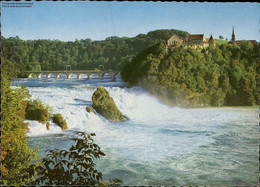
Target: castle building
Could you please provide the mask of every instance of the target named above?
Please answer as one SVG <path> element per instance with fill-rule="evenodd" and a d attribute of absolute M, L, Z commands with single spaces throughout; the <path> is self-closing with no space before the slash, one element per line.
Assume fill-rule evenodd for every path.
<path fill-rule="evenodd" d="M 186 48 L 188 47 L 191 48 L 200 49 L 205 48 L 211 46 L 211 47 L 215 47 L 216 45 L 216 43 L 212 35 L 210 37 L 208 41 L 207 40 L 204 34 L 192 34 L 185 38 L 180 38 L 178 35 L 174 34 L 173 34 L 170 39 L 167 40 L 165 44 L 165 48 L 167 49 L 169 48 L 173 48 L 177 46 L 182 46 Z M 230 41 L 227 43 L 230 44 L 240 46 L 241 46 L 242 42 L 243 41 L 248 41 L 255 45 L 257 44 L 256 40 L 237 40 L 235 38 L 235 34 L 234 27 L 233 25 L 232 32 L 232 37 Z"/>
<path fill-rule="evenodd" d="M 242 42 L 243 41 L 248 41 L 252 43 L 254 45 L 258 44 L 257 43 L 256 40 L 236 40 L 235 39 L 234 26 L 233 27 L 232 32 L 232 36 L 231 41 L 228 42 L 228 44 L 237 45 L 237 46 L 241 46 Z"/>
<path fill-rule="evenodd" d="M 174 46 L 182 45 L 183 44 L 183 40 L 175 34 L 173 34 L 173 36 L 168 40 L 167 41 L 167 45 L 169 46 L 176 47 Z"/>
<path fill-rule="evenodd" d="M 175 34 L 168 40 L 167 40 L 166 44 L 166 48 L 173 48 L 180 45 L 184 47 L 196 48 L 200 49 L 205 48 L 209 46 L 209 42 L 211 42 L 215 47 L 215 39 L 214 41 L 212 34 L 211 36 L 211 40 L 208 42 L 204 34 L 192 34 L 185 38 L 181 38 Z"/>

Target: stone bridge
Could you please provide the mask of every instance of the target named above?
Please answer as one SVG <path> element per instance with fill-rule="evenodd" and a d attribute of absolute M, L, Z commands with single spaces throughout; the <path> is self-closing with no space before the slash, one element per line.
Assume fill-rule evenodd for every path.
<path fill-rule="evenodd" d="M 81 77 L 84 75 L 86 75 L 88 79 L 92 77 L 93 75 L 97 75 L 98 76 L 100 80 L 104 79 L 105 74 L 108 75 L 110 75 L 111 80 L 115 82 L 116 76 L 117 75 L 121 73 L 118 71 L 103 71 L 85 70 L 74 70 L 72 71 L 24 71 L 23 73 L 27 74 L 28 76 L 28 78 L 32 78 L 35 76 L 38 78 L 42 78 L 44 77 L 49 78 L 53 77 L 58 79 L 63 75 L 65 75 L 68 79 L 72 78 L 73 74 L 75 76 L 76 74 L 77 79 L 83 78 Z"/>

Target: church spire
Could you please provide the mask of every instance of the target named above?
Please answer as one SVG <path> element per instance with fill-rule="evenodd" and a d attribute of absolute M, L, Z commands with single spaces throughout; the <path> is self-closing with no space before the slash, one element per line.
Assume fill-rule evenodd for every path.
<path fill-rule="evenodd" d="M 234 26 L 233 24 L 232 35 L 232 42 L 233 46 L 235 43 L 235 35 L 234 30 Z"/>

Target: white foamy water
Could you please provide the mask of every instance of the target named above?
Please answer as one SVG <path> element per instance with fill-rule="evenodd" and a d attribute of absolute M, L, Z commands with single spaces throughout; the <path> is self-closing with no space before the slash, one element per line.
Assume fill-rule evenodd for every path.
<path fill-rule="evenodd" d="M 56 134 L 63 134 L 71 137 L 71 132 L 82 131 L 94 133 L 97 135 L 95 139 L 107 155 L 103 161 L 100 161 L 99 167 L 103 169 L 105 177 L 121 178 L 126 184 L 133 185 L 137 184 L 141 185 L 172 184 L 168 181 L 174 182 L 172 175 L 176 170 L 183 171 L 187 170 L 185 158 L 182 164 L 174 163 L 178 160 L 189 155 L 193 155 L 199 160 L 198 151 L 204 147 L 210 147 L 219 141 L 218 138 L 227 132 L 222 130 L 232 124 L 232 129 L 239 126 L 236 133 L 241 132 L 241 129 L 251 127 L 257 124 L 257 110 L 248 109 L 226 108 L 186 109 L 166 106 L 157 99 L 139 87 L 126 88 L 124 83 L 119 80 L 116 82 L 103 81 L 95 80 L 91 81 L 85 80 L 74 80 L 21 79 L 13 81 L 13 85 L 24 84 L 29 86 L 28 88 L 33 98 L 42 100 L 46 104 L 50 105 L 53 109 L 53 113 L 61 113 L 66 120 L 69 128 L 67 131 L 62 131 L 55 124 L 51 123 L 49 132 L 44 125 L 34 121 L 27 121 L 30 123 L 28 135 L 36 140 L 44 136 L 52 136 Z M 102 85 L 106 87 L 118 107 L 129 119 L 127 122 L 111 122 L 105 119 L 101 116 L 86 112 L 86 107 L 92 105 L 92 95 L 98 85 Z M 162 179 L 164 180 L 158 172 L 166 173 L 168 182 L 162 183 Z M 41 142 L 40 148 L 48 149 L 48 145 Z M 158 173 L 157 174 L 149 173 L 149 167 Z M 142 173 L 140 179 L 135 175 Z M 176 184 L 191 184 L 179 182 Z M 63 144 L 59 142 L 59 149 Z M 244 132 L 243 136 L 248 136 Z M 68 146 L 64 142 L 64 147 Z M 134 180 L 139 180 L 136 184 Z M 171 162 L 167 163 L 170 158 Z M 195 181 L 199 181 L 196 177 Z"/>
<path fill-rule="evenodd" d="M 39 136 L 53 134 L 62 133 L 62 132 L 61 128 L 50 120 L 49 123 L 50 123 L 49 130 L 47 130 L 46 125 L 47 122 L 43 124 L 37 121 L 31 120 L 27 120 L 24 122 L 29 123 L 29 129 L 28 136 Z"/>

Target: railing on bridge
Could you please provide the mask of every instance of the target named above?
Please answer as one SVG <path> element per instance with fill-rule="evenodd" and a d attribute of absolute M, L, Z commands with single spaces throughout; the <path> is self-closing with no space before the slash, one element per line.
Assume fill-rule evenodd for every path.
<path fill-rule="evenodd" d="M 73 75 L 76 75 L 78 80 L 79 79 L 82 78 L 83 75 L 86 75 L 88 79 L 92 77 L 93 75 L 97 75 L 101 81 L 102 80 L 103 80 L 105 75 L 110 75 L 111 80 L 115 81 L 116 79 L 116 75 L 120 74 L 120 72 L 118 71 L 103 71 L 85 70 L 73 70 L 69 71 L 24 71 L 23 73 L 27 74 L 28 76 L 28 78 L 32 78 L 35 76 L 38 78 L 43 78 L 43 74 L 44 76 L 45 74 L 46 78 L 52 78 L 53 76 L 58 79 L 61 78 L 62 75 L 67 75 L 65 76 L 69 79 L 72 78 Z"/>

